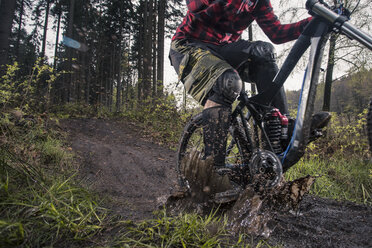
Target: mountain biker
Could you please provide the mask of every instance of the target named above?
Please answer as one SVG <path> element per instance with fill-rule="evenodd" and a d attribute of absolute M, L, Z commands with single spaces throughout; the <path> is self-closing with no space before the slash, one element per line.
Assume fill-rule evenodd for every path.
<path fill-rule="evenodd" d="M 261 92 L 272 86 L 272 80 L 278 71 L 275 52 L 272 44 L 261 41 L 252 42 L 241 39 L 241 33 L 255 20 L 260 27 L 273 43 L 279 44 L 297 39 L 312 17 L 290 24 L 281 24 L 274 12 L 269 0 L 186 0 L 188 11 L 173 37 L 169 56 L 172 64 L 175 69 L 187 92 L 203 106 L 203 132 L 205 147 L 204 158 L 212 155 L 215 167 L 223 166 L 225 162 L 227 133 L 231 118 L 232 104 L 238 96 L 243 86 L 242 80 L 256 83 L 257 89 Z M 283 87 L 272 101 L 272 105 L 280 110 L 282 114 L 289 115 L 285 92 Z M 330 119 L 329 113 L 322 113 L 314 118 L 313 129 L 323 125 Z"/>

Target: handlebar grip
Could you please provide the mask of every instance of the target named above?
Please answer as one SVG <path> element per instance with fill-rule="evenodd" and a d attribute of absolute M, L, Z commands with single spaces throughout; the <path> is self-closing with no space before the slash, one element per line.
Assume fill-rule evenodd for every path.
<path fill-rule="evenodd" d="M 372 37 L 365 33 L 360 30 L 356 29 L 352 24 L 348 23 L 344 23 L 341 27 L 341 32 L 343 33 L 347 36 L 358 41 L 372 51 Z"/>
<path fill-rule="evenodd" d="M 306 7 L 310 12 L 315 14 L 321 17 L 331 23 L 336 28 L 344 34 L 350 38 L 356 40 L 365 46 L 372 51 L 372 37 L 366 33 L 358 29 L 351 24 L 347 22 L 347 18 L 341 15 L 339 15 L 334 12 L 322 4 L 317 0 L 308 0 L 306 3 Z"/>

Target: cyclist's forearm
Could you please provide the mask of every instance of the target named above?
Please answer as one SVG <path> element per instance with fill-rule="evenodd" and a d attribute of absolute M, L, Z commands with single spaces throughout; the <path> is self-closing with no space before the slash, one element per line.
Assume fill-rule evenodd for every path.
<path fill-rule="evenodd" d="M 270 1 L 264 0 L 259 3 L 255 12 L 256 21 L 264 32 L 269 38 L 273 43 L 279 44 L 287 42 L 293 40 L 297 39 L 305 27 L 310 21 L 312 17 L 303 20 L 295 23 L 287 24 L 281 24 L 278 18 L 275 14 L 271 5 Z"/>

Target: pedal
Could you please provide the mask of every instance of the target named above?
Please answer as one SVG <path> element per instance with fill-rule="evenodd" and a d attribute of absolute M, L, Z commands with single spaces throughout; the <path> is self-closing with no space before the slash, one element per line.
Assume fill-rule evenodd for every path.
<path fill-rule="evenodd" d="M 215 168 L 215 172 L 222 176 L 225 175 L 230 175 L 234 172 L 233 171 L 231 168 L 221 167 L 215 167 L 214 170 Z"/>
<path fill-rule="evenodd" d="M 240 194 L 241 190 L 239 189 L 234 189 L 230 190 L 218 193 L 215 194 L 212 199 L 214 203 L 220 204 L 232 202 L 237 200 Z"/>
<path fill-rule="evenodd" d="M 322 129 L 316 129 L 312 131 L 310 136 L 309 139 L 309 143 L 318 139 L 319 138 L 324 136 L 324 133 Z"/>

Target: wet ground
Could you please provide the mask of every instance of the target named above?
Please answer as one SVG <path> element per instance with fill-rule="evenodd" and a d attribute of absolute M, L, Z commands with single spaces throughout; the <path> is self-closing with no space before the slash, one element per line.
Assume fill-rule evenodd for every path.
<path fill-rule="evenodd" d="M 166 200 L 176 182 L 176 175 L 174 168 L 177 153 L 153 142 L 150 137 L 146 137 L 134 123 L 119 121 L 96 119 L 71 119 L 62 121 L 61 125 L 69 135 L 69 141 L 72 148 L 78 154 L 80 161 L 80 177 L 83 183 L 100 194 L 105 199 L 110 209 L 126 218 L 134 220 L 146 219 L 152 217 L 152 211 L 157 209 L 160 204 Z M 310 196 L 305 196 L 296 211 L 276 211 L 271 215 L 267 225 L 271 232 L 268 243 L 274 245 L 278 244 L 284 247 L 372 247 L 372 208 L 347 202 L 341 202 Z M 234 224 L 230 227 L 234 230 Z"/>

